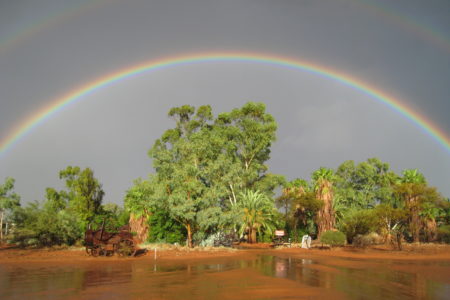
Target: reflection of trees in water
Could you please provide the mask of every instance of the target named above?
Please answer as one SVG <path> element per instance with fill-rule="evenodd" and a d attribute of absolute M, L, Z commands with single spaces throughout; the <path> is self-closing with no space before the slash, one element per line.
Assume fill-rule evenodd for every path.
<path fill-rule="evenodd" d="M 39 267 L 32 270 L 19 267 L 10 272 L 0 272 L 0 298 L 15 298 L 20 299 L 22 295 L 40 294 L 47 298 L 54 298 L 72 296 L 77 294 L 82 288 L 84 274 L 84 270 L 80 268 L 64 267 Z"/>
<path fill-rule="evenodd" d="M 449 286 L 442 282 L 431 280 L 426 276 L 427 272 L 438 272 L 450 266 L 442 262 L 410 262 L 368 261 L 326 258 L 316 260 L 306 259 L 283 258 L 270 255 L 262 255 L 254 258 L 244 259 L 243 258 L 222 260 L 217 263 L 211 261 L 207 263 L 195 262 L 169 262 L 159 261 L 145 262 L 137 260 L 109 261 L 97 261 L 76 267 L 64 266 L 35 266 L 23 268 L 0 266 L 0 299 L 9 298 L 23 299 L 25 296 L 31 299 L 35 296 L 56 299 L 75 296 L 81 299 L 87 295 L 103 298 L 113 291 L 115 298 L 169 295 L 167 299 L 183 298 L 185 291 L 195 292 L 198 296 L 209 295 L 212 300 L 215 293 L 222 293 L 226 286 L 244 288 L 258 285 L 258 279 L 247 275 L 256 272 L 267 276 L 296 281 L 300 285 L 344 292 L 351 299 L 396 299 L 413 298 L 422 299 L 447 298 Z M 232 275 L 215 277 L 214 273 L 223 273 L 233 271 Z M 223 282 L 224 277 L 227 281 Z"/>
<path fill-rule="evenodd" d="M 102 262 L 96 262 L 93 266 L 89 267 L 85 270 L 83 283 L 82 288 L 84 289 L 95 286 L 107 285 L 116 284 L 121 284 L 126 283 L 131 281 L 132 275 L 132 265 L 128 263 L 115 263 L 107 262 L 106 264 L 102 264 Z"/>
<path fill-rule="evenodd" d="M 446 298 L 448 291 L 448 285 L 438 282 L 429 280 L 416 270 L 417 264 L 409 262 L 405 264 L 409 270 L 409 272 L 398 271 L 388 267 L 389 263 L 374 266 L 351 268 L 339 268 L 341 272 L 339 276 L 336 276 L 336 288 L 346 293 L 353 298 L 384 299 L 384 298 L 407 299 L 435 299 Z M 396 261 L 395 265 L 402 264 Z"/>

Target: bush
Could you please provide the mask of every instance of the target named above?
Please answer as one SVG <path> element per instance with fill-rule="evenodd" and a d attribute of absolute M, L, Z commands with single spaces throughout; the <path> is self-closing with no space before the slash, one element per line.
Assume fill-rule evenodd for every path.
<path fill-rule="evenodd" d="M 358 235 L 354 237 L 353 241 L 353 245 L 354 245 L 358 247 L 365 247 L 371 245 L 383 244 L 383 239 L 381 236 L 374 232 L 371 233 L 363 235 Z"/>
<path fill-rule="evenodd" d="M 82 234 L 80 230 L 80 222 L 78 218 L 69 212 L 64 210 L 57 212 L 52 210 L 48 207 L 41 208 L 37 203 L 32 203 L 26 207 L 18 209 L 15 214 L 14 220 L 17 225 L 12 232 L 10 241 L 21 246 L 32 246 L 37 247 L 59 245 L 72 245 L 82 238 Z"/>
<path fill-rule="evenodd" d="M 353 211 L 345 215 L 339 227 L 346 235 L 347 240 L 349 243 L 353 243 L 353 239 L 358 235 L 365 235 L 378 229 L 378 222 L 374 213 L 372 210 L 360 210 L 358 211 Z"/>
<path fill-rule="evenodd" d="M 346 240 L 346 236 L 343 232 L 328 230 L 330 231 L 326 231 L 321 235 L 320 240 L 321 243 L 327 244 L 331 246 L 341 246 L 345 245 Z"/>
<path fill-rule="evenodd" d="M 444 226 L 440 226 L 437 231 L 438 231 L 438 240 L 445 243 L 450 243 L 450 225 L 442 225 Z"/>

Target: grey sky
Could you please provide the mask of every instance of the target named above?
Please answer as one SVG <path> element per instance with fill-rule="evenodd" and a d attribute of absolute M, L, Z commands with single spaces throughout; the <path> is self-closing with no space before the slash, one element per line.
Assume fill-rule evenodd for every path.
<path fill-rule="evenodd" d="M 0 1 L 0 140 L 4 139 L 11 130 L 38 110 L 78 87 L 114 71 L 159 58 L 187 54 L 234 51 L 259 52 L 309 61 L 343 72 L 400 99 L 437 125 L 449 135 L 450 87 L 450 1 L 398 1 L 314 0 L 182 1 L 91 1 L 21 0 L 17 1 Z M 165 116 L 171 107 L 184 104 L 211 104 L 216 114 L 240 106 L 248 101 L 263 101 L 279 123 L 278 140 L 272 148 L 271 171 L 285 175 L 290 179 L 297 177 L 309 179 L 310 173 L 321 166 L 334 168 L 347 159 L 362 161 L 370 157 L 379 157 L 398 172 L 406 168 L 418 168 L 446 197 L 450 197 L 450 153 L 404 117 L 365 95 L 331 80 L 300 71 L 258 64 L 223 62 L 176 67 L 146 74 L 126 80 L 85 97 L 36 128 L 0 159 L 0 180 L 9 175 L 16 179 L 16 186 L 24 201 L 42 200 L 46 187 L 61 187 L 57 172 L 69 165 L 92 168 L 106 190 L 105 202 L 121 203 L 125 191 L 138 176 L 145 177 L 152 169 L 147 153 L 154 140 L 174 124 Z M 438 33 L 438 38 L 432 36 L 430 29 Z"/>

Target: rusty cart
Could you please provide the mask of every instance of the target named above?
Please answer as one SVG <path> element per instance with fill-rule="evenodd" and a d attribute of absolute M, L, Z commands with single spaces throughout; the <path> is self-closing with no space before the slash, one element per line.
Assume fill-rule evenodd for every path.
<path fill-rule="evenodd" d="M 111 256 L 117 254 L 120 256 L 134 256 L 137 251 L 137 246 L 132 234 L 130 231 L 129 226 L 124 226 L 120 228 L 118 232 L 114 233 L 108 232 L 104 230 L 104 223 L 101 229 L 97 230 L 93 230 L 89 229 L 85 232 L 85 245 L 87 254 L 95 257 L 98 256 Z"/>

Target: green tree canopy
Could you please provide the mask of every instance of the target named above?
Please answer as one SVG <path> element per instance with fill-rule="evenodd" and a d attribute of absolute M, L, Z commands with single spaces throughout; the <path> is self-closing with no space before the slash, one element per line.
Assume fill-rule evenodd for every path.
<path fill-rule="evenodd" d="M 5 216 L 7 212 L 12 210 L 20 205 L 20 196 L 13 191 L 14 189 L 15 180 L 11 177 L 7 177 L 2 185 L 0 183 L 0 242 L 4 241 L 3 240 L 3 234 L 4 230 L 3 227 Z"/>
<path fill-rule="evenodd" d="M 59 172 L 60 179 L 64 179 L 66 184 L 67 190 L 60 192 L 60 197 L 67 199 L 70 210 L 71 209 L 77 214 L 85 226 L 94 220 L 95 215 L 100 214 L 101 210 L 100 209 L 104 194 L 102 186 L 94 176 L 94 172 L 89 168 L 82 170 L 78 167 L 69 166 L 65 169 Z"/>

